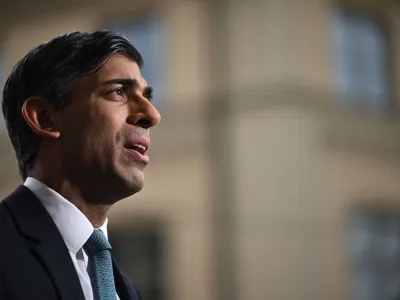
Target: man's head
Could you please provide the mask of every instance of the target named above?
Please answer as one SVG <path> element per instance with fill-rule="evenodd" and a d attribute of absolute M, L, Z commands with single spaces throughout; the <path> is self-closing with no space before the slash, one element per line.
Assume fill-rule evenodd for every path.
<path fill-rule="evenodd" d="M 111 202 L 123 198 L 141 190 L 143 183 L 143 170 L 149 159 L 144 153 L 149 146 L 149 129 L 160 121 L 160 114 L 151 103 L 151 90 L 139 71 L 144 61 L 138 51 L 124 38 L 114 33 L 105 30 L 92 33 L 83 33 L 77 32 L 60 36 L 31 50 L 14 68 L 5 85 L 2 106 L 7 127 L 18 161 L 21 175 L 24 179 L 37 170 L 49 173 L 56 172 L 58 176 L 65 177 L 69 183 L 82 188 L 81 192 L 88 199 L 102 195 L 102 201 Z M 55 176 L 55 174 L 42 174 L 42 176 Z"/>

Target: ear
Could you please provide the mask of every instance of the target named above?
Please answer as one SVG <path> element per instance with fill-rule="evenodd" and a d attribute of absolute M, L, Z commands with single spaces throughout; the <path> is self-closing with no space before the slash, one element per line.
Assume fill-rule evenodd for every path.
<path fill-rule="evenodd" d="M 42 98 L 38 97 L 31 97 L 26 99 L 22 107 L 22 113 L 25 120 L 33 132 L 44 138 L 56 139 L 60 137 L 60 132 L 55 118 L 56 116 L 56 112 L 53 105 L 49 102 Z"/>

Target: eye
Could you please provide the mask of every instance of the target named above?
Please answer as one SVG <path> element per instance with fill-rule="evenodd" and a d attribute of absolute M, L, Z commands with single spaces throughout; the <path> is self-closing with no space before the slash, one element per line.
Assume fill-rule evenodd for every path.
<path fill-rule="evenodd" d="M 107 96 L 108 95 L 115 97 L 122 97 L 126 98 L 126 88 L 124 87 L 118 87 L 120 88 L 116 88 L 107 92 Z"/>
<path fill-rule="evenodd" d="M 124 95 L 125 91 L 124 93 L 124 89 L 120 88 L 116 89 L 110 92 L 113 93 L 114 93 L 118 95 Z"/>

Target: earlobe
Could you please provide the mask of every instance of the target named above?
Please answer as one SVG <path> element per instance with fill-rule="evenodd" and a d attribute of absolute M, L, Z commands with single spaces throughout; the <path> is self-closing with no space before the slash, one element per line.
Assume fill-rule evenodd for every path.
<path fill-rule="evenodd" d="M 60 132 L 55 121 L 55 111 L 54 107 L 51 103 L 40 97 L 31 97 L 26 99 L 22 107 L 22 113 L 25 120 L 28 125 L 35 133 L 44 138 L 56 139 L 60 137 Z"/>

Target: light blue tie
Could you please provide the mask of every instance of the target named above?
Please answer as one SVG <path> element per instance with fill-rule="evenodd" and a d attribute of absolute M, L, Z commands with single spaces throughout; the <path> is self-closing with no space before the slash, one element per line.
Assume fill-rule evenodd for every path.
<path fill-rule="evenodd" d="M 100 300 L 116 300 L 116 292 L 113 271 L 111 253 L 111 246 L 104 234 L 101 230 L 97 229 L 96 228 L 83 247 L 87 250 L 89 257 L 89 264 L 91 281 L 95 299 Z"/>

